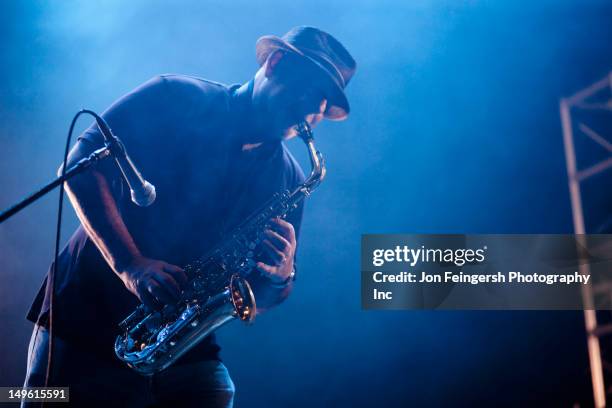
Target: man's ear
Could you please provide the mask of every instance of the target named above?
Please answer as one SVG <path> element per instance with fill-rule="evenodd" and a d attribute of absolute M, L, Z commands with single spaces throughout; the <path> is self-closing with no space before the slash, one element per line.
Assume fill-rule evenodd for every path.
<path fill-rule="evenodd" d="M 270 77 L 272 76 L 276 69 L 278 64 L 282 59 L 283 58 L 285 53 L 281 50 L 276 50 L 269 55 L 267 59 L 266 65 L 265 76 L 269 78 Z"/>

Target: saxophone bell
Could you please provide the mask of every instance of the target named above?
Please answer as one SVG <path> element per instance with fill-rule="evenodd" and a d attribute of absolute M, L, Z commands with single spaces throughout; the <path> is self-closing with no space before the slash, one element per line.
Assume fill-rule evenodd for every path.
<path fill-rule="evenodd" d="M 237 318 L 247 323 L 251 323 L 255 319 L 256 311 L 256 303 L 254 294 L 247 280 L 242 277 L 238 274 L 234 274 L 231 278 L 229 287 L 231 295 L 231 298 L 235 313 Z"/>

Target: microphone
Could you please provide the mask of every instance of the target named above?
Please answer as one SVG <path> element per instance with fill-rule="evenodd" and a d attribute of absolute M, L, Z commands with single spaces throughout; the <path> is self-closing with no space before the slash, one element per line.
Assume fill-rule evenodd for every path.
<path fill-rule="evenodd" d="M 129 157 L 123 144 L 112 132 L 105 121 L 98 115 L 94 115 L 97 124 L 104 137 L 107 145 L 113 154 L 116 162 L 122 173 L 130 189 L 132 202 L 141 207 L 146 207 L 150 205 L 155 201 L 156 195 L 155 187 L 150 183 L 144 179 L 134 164 Z"/>

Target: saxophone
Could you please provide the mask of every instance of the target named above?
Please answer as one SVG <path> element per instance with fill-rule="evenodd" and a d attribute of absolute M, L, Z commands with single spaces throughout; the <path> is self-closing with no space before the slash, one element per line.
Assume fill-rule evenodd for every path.
<path fill-rule="evenodd" d="M 151 311 L 142 304 L 119 325 L 121 332 L 115 340 L 115 355 L 140 374 L 151 375 L 168 367 L 207 336 L 224 324 L 236 319 L 249 323 L 254 320 L 256 313 L 256 300 L 247 279 L 255 265 L 255 250 L 262 240 L 264 231 L 270 227 L 270 219 L 277 217 L 284 218 L 321 183 L 326 173 L 322 154 L 315 148 L 312 132 L 307 121 L 297 125 L 298 136 L 304 141 L 308 149 L 312 170 L 308 178 L 292 191 L 287 190 L 276 194 L 261 208 L 236 227 L 224 240 L 201 257 L 184 267 L 189 281 L 176 304 L 166 305 L 160 310 Z"/>

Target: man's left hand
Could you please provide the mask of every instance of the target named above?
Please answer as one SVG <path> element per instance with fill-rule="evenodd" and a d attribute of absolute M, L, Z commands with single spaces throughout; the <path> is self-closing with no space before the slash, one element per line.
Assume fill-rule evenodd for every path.
<path fill-rule="evenodd" d="M 296 240 L 294 226 L 281 218 L 275 218 L 271 220 L 273 225 L 264 232 L 265 238 L 262 242 L 262 247 L 272 262 L 272 266 L 260 261 L 256 263 L 256 267 L 260 272 L 274 283 L 281 284 L 287 281 L 293 269 L 294 256 L 296 248 Z"/>

